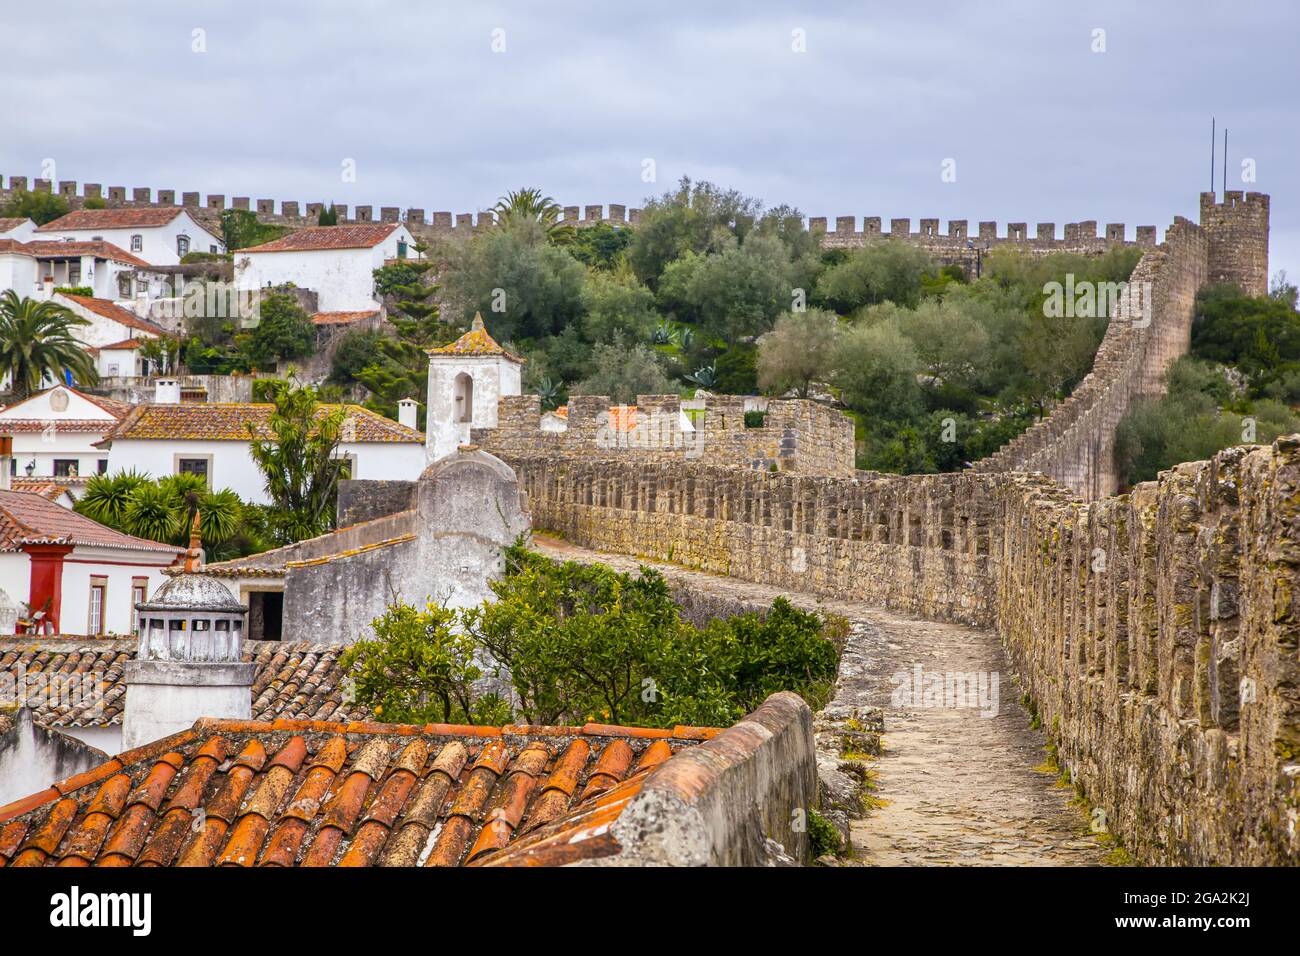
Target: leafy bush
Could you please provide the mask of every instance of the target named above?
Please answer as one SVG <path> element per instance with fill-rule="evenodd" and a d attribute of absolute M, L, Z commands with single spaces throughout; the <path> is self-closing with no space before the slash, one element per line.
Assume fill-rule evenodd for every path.
<path fill-rule="evenodd" d="M 743 614 L 699 628 L 684 621 L 661 574 L 644 567 L 638 577 L 603 566 L 553 562 L 518 545 L 507 552 L 507 575 L 492 584 L 495 600 L 458 613 L 432 606 L 423 611 L 397 604 L 375 622 L 376 640 L 357 644 L 344 661 L 357 685 L 357 701 L 380 710 L 381 719 L 394 721 L 436 719 L 504 720 L 497 701 L 476 702 L 469 687 L 486 675 L 481 661 L 495 660 L 494 673 L 513 687 L 519 720 L 539 724 L 575 724 L 594 720 L 645 726 L 672 726 L 679 723 L 729 725 L 776 691 L 793 689 L 819 708 L 828 699 L 839 657 L 834 642 L 823 634 L 824 621 L 779 599 L 766 614 Z"/>

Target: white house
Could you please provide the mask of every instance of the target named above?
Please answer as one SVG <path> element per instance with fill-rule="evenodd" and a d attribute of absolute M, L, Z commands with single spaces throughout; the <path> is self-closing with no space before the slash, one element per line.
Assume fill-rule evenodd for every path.
<path fill-rule="evenodd" d="M 36 228 L 37 238 L 108 242 L 155 265 L 178 265 L 183 256 L 191 252 L 224 252 L 223 241 L 194 217 L 185 207 L 167 207 L 154 207 L 76 210 Z"/>
<path fill-rule="evenodd" d="M 75 328 L 74 335 L 96 356 L 97 370 L 101 377 L 135 376 L 148 374 L 147 362 L 140 358 L 139 349 L 145 340 L 157 338 L 167 334 L 162 327 L 109 300 L 66 293 L 55 293 L 51 299 L 91 324 Z"/>
<path fill-rule="evenodd" d="M 108 467 L 108 453 L 96 446 L 127 414 L 131 406 L 84 393 L 66 386 L 58 385 L 0 410 L 0 434 L 13 437 L 13 456 L 7 464 L 11 475 L 30 478 L 69 478 L 103 473 Z"/>
<path fill-rule="evenodd" d="M 162 285 L 162 277 L 149 275 L 150 264 L 110 243 L 36 240 L 24 242 L 0 237 L 0 291 L 12 289 L 20 296 L 40 299 L 49 298 L 55 287 L 88 287 L 96 297 L 106 299 L 133 299 L 138 292 Z"/>
<path fill-rule="evenodd" d="M 259 246 L 238 250 L 235 254 L 235 283 L 238 290 L 248 292 L 289 283 L 318 293 L 318 308 L 321 313 L 373 311 L 378 304 L 374 287 L 373 271 L 383 266 L 387 260 L 418 257 L 413 237 L 404 225 L 392 222 L 305 228 Z"/>
<path fill-rule="evenodd" d="M 33 237 L 36 227 L 35 223 L 29 218 L 0 218 L 0 239 L 9 239 L 24 242 Z"/>
<path fill-rule="evenodd" d="M 521 394 L 523 359 L 505 350 L 487 332 L 480 314 L 475 314 L 470 330 L 452 343 L 429 351 L 428 392 L 426 426 L 427 451 L 430 462 L 457 451 L 458 445 L 469 442 L 471 428 L 496 428 L 498 423 L 498 400 L 501 396 Z"/>
<path fill-rule="evenodd" d="M 260 438 L 271 438 L 268 423 L 274 408 L 271 404 L 239 403 L 178 404 L 178 384 L 166 378 L 158 383 L 158 396 L 164 403 L 137 405 L 99 445 L 108 449 L 110 473 L 127 468 L 156 477 L 185 472 L 204 475 L 212 488 L 230 488 L 245 500 L 268 505 L 264 477 L 249 452 L 250 424 Z M 425 467 L 424 434 L 361 407 L 348 404 L 338 455 L 351 462 L 350 477 L 366 479 L 415 480 Z"/>
<path fill-rule="evenodd" d="M 123 534 L 97 523 L 38 494 L 0 489 L 0 588 L 26 607 L 20 616 L 19 629 L 25 633 L 82 635 L 131 634 L 135 628 L 135 603 L 143 600 L 165 581 L 161 570 L 177 562 L 184 549 Z"/>

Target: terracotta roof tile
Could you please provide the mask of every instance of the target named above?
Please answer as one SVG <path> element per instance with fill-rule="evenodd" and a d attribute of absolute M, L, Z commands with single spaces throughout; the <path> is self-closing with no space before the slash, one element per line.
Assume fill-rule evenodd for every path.
<path fill-rule="evenodd" d="M 370 248 L 380 244 L 399 228 L 400 224 L 393 223 L 306 227 L 261 245 L 238 250 L 237 254 L 312 251 L 357 248 Z"/>
<path fill-rule="evenodd" d="M 312 322 L 317 325 L 344 325 L 372 318 L 379 314 L 379 310 L 367 310 L 363 311 L 347 311 L 319 312 L 312 315 Z"/>
<path fill-rule="evenodd" d="M 25 544 L 65 544 L 110 547 L 160 553 L 160 559 L 167 560 L 184 552 L 175 546 L 127 535 L 93 521 L 38 494 L 10 490 L 0 492 L 0 551 L 17 551 Z"/>
<path fill-rule="evenodd" d="M 24 244 L 23 249 L 26 253 L 38 259 L 56 259 L 77 258 L 88 256 L 117 262 L 145 269 L 151 268 L 151 264 L 111 243 L 104 241 L 83 241 L 33 240 Z"/>
<path fill-rule="evenodd" d="M 268 424 L 274 409 L 274 405 L 258 403 L 190 403 L 173 405 L 141 404 L 105 436 L 104 442 L 116 440 L 215 440 L 249 441 L 251 426 L 256 437 L 264 439 L 273 437 Z M 400 442 L 423 443 L 423 434 L 357 405 L 347 405 L 343 428 L 343 442 Z M 338 407 L 334 405 L 321 406 L 322 415 Z"/>
<path fill-rule="evenodd" d="M 182 208 L 160 206 L 105 209 L 82 209 L 72 211 L 37 228 L 37 232 L 56 232 L 101 229 L 118 229 L 138 227 L 157 227 L 167 225 L 183 212 Z"/>
<path fill-rule="evenodd" d="M 410 726 L 282 720 L 274 722 L 203 719 L 190 730 L 120 756 L 107 775 L 92 772 L 85 785 L 62 796 L 54 789 L 0 809 L 0 865 L 292 866 L 455 865 L 567 862 L 618 852 L 608 828 L 654 769 L 692 742 L 640 736 L 634 728 L 466 728 L 443 725 Z"/>
<path fill-rule="evenodd" d="M 469 330 L 452 343 L 427 350 L 429 354 L 439 356 L 460 356 L 469 357 L 501 355 L 521 364 L 524 360 L 505 349 L 496 342 L 486 330 L 481 315 L 476 313 Z"/>
<path fill-rule="evenodd" d="M 29 220 L 23 217 L 0 217 L 0 234 L 4 234 L 21 226 Z"/>
<path fill-rule="evenodd" d="M 167 336 L 166 330 L 154 323 L 138 316 L 133 312 L 110 300 L 68 293 L 59 293 L 58 296 L 104 318 L 155 337 Z M 119 402 L 113 402 L 119 410 L 117 417 L 121 418 L 132 406 Z M 79 392 L 82 397 L 102 405 L 105 400 Z M 113 347 L 99 345 L 100 349 Z"/>
<path fill-rule="evenodd" d="M 87 638 L 51 638 L 8 635 L 0 638 L 0 672 L 32 689 L 28 699 L 36 723 L 56 727 L 108 726 L 121 724 L 125 699 L 124 664 L 136 656 L 138 643 L 135 639 Z M 243 660 L 257 664 L 252 691 L 252 714 L 263 722 L 281 717 L 344 721 L 367 715 L 366 709 L 347 701 L 340 659 L 346 649 L 344 645 L 302 642 L 244 641 Z M 57 678 L 69 692 L 51 695 L 39 692 L 45 684 Z"/>

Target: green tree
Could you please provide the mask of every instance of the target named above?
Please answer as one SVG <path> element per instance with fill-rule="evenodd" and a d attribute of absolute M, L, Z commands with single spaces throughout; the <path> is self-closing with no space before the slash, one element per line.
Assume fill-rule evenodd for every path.
<path fill-rule="evenodd" d="M 728 239 L 721 251 L 700 255 L 691 252 L 666 266 L 661 278 L 658 296 L 661 308 L 697 325 L 707 339 L 724 343 L 762 334 L 771 329 L 778 315 L 790 308 L 793 298 L 792 268 L 786 248 L 777 238 L 753 234 L 741 244 Z"/>
<path fill-rule="evenodd" d="M 649 337 L 659 318 L 655 311 L 653 294 L 633 276 L 619 277 L 603 272 L 593 272 L 588 277 L 582 293 L 582 300 L 585 312 L 581 322 L 581 330 L 585 340 L 592 343 L 611 342 L 618 334 L 631 341 L 644 341 Z"/>
<path fill-rule="evenodd" d="M 576 395 L 608 395 L 613 403 L 634 403 L 638 394 L 676 394 L 677 388 L 664 372 L 658 357 L 652 348 L 641 343 L 627 344 L 617 335 L 613 343 L 596 345 L 592 351 L 589 374 L 571 388 L 570 393 Z"/>
<path fill-rule="evenodd" d="M 496 224 L 499 228 L 510 228 L 526 223 L 540 227 L 549 243 L 566 246 L 575 240 L 575 230 L 573 225 L 562 220 L 563 209 L 551 197 L 542 195 L 540 189 L 526 188 L 517 191 L 513 191 L 500 198 L 494 209 Z"/>
<path fill-rule="evenodd" d="M 262 436 L 250 422 L 250 453 L 263 475 L 266 493 L 272 506 L 268 519 L 269 530 L 278 541 L 288 544 L 332 530 L 338 481 L 345 476 L 347 462 L 337 457 L 347 410 L 345 406 L 326 407 L 317 402 L 317 389 L 310 387 L 297 388 L 286 383 L 275 390 L 273 411 L 268 422 L 269 436 Z"/>
<path fill-rule="evenodd" d="M 700 255 L 710 251 L 723 236 L 743 239 L 762 210 L 762 203 L 735 190 L 726 190 L 708 182 L 694 183 L 684 176 L 676 188 L 646 203 L 627 251 L 628 259 L 638 276 L 657 293 L 660 278 L 669 264 L 689 253 Z"/>
<path fill-rule="evenodd" d="M 290 231 L 289 227 L 271 224 L 264 224 L 259 221 L 255 213 L 249 210 L 233 209 L 222 210 L 220 218 L 220 229 L 225 247 L 228 253 L 269 242 L 284 235 Z"/>
<path fill-rule="evenodd" d="M 380 720 L 399 723 L 456 722 L 475 721 L 486 709 L 473 700 L 473 685 L 484 673 L 475 661 L 475 642 L 457 629 L 457 612 L 429 602 L 423 610 L 401 603 L 390 606 L 372 625 L 375 637 L 355 642 L 339 661 L 354 683 L 356 700 L 366 703 Z"/>
<path fill-rule="evenodd" d="M 839 387 L 843 401 L 852 409 L 860 413 L 868 427 L 878 429 L 889 423 L 912 421 L 920 414 L 922 397 L 917 375 L 921 366 L 914 345 L 891 321 L 851 329 L 838 340 L 831 356 L 835 385 Z"/>
<path fill-rule="evenodd" d="M 43 225 L 67 214 L 69 210 L 68 203 L 63 197 L 47 191 L 34 191 L 18 190 L 13 193 L 8 201 L 0 207 L 0 217 L 9 218 L 31 218 L 36 225 Z"/>
<path fill-rule="evenodd" d="M 548 243 L 540 225 L 524 220 L 506 228 L 488 230 L 456 250 L 452 250 L 445 284 L 447 293 L 465 323 L 477 312 L 483 315 L 489 331 L 498 341 L 539 340 L 561 333 L 568 326 L 577 324 L 583 312 L 583 289 L 587 270 L 563 249 Z"/>
<path fill-rule="evenodd" d="M 759 387 L 770 393 L 781 394 L 793 389 L 799 397 L 807 397 L 814 380 L 828 381 L 831 373 L 829 362 L 843 330 L 841 321 L 834 313 L 819 309 L 810 309 L 802 312 L 788 312 L 778 319 L 773 330 L 760 338 L 758 343 L 757 378 Z"/>
<path fill-rule="evenodd" d="M 334 226 L 338 225 L 338 213 L 333 203 L 329 203 L 328 206 L 322 204 L 318 217 L 318 226 Z"/>
<path fill-rule="evenodd" d="M 200 513 L 203 538 L 209 560 L 221 560 L 266 549 L 250 526 L 249 507 L 230 489 L 211 490 L 202 476 L 182 473 L 154 480 L 133 471 L 120 471 L 112 475 L 92 475 L 73 510 L 100 523 L 128 534 L 181 546 L 187 542 L 195 511 Z"/>
<path fill-rule="evenodd" d="M 46 373 L 56 380 L 60 380 L 65 369 L 80 383 L 93 384 L 98 378 L 93 359 L 73 334 L 74 330 L 90 324 L 53 301 L 38 301 L 20 297 L 12 290 L 6 290 L 0 297 L 0 372 L 9 374 L 11 392 L 16 400 L 24 399 L 39 389 Z"/>
<path fill-rule="evenodd" d="M 296 359 L 312 354 L 315 347 L 315 328 L 307 312 L 289 295 L 278 293 L 261 298 L 258 324 L 250 332 L 241 335 L 243 348 L 251 364 L 258 367 L 271 367 L 278 361 Z"/>
<path fill-rule="evenodd" d="M 911 307 L 920 302 L 923 277 L 935 269 L 926 251 L 898 240 L 872 243 L 852 250 L 844 261 L 827 269 L 817 281 L 815 301 L 843 315 L 847 315 L 865 306 L 887 301 Z"/>

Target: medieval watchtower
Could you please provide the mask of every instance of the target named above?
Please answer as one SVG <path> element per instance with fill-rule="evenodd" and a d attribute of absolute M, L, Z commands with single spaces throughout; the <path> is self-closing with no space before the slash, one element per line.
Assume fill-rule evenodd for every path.
<path fill-rule="evenodd" d="M 1264 296 L 1268 291 L 1269 196 L 1264 193 L 1229 190 L 1224 193 L 1223 202 L 1218 203 L 1214 192 L 1201 192 L 1200 197 L 1200 224 L 1208 240 L 1208 282 L 1230 282 L 1238 285 L 1249 296 Z"/>

